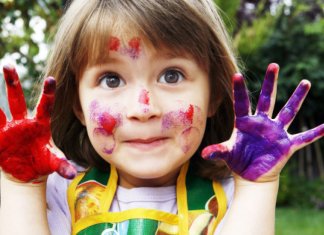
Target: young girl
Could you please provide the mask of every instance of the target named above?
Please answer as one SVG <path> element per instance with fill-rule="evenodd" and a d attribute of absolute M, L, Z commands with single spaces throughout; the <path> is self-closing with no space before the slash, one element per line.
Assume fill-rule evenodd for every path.
<path fill-rule="evenodd" d="M 156 1 L 150 0 L 123 1 L 107 0 L 74 0 L 61 20 L 45 75 L 44 89 L 34 118 L 26 118 L 26 106 L 15 69 L 7 65 L 4 69 L 12 120 L 8 121 L 0 111 L 0 165 L 3 170 L 1 200 L 2 204 L 1 232 L 5 234 L 233 234 L 273 234 L 275 205 L 280 171 L 294 152 L 324 135 L 324 125 L 300 134 L 290 135 L 287 131 L 310 87 L 309 81 L 302 81 L 292 96 L 276 117 L 272 119 L 278 73 L 278 66 L 274 63 L 269 65 L 255 114 L 251 114 L 250 104 L 242 76 L 238 73 L 238 68 L 221 20 L 211 0 L 201 1 L 171 0 Z M 71 163 L 76 164 L 80 173 L 71 181 L 77 173 Z M 72 161 L 66 161 L 58 148 Z M 47 181 L 47 201 L 44 195 Z M 64 178 L 55 173 L 46 178 L 54 170 Z"/>

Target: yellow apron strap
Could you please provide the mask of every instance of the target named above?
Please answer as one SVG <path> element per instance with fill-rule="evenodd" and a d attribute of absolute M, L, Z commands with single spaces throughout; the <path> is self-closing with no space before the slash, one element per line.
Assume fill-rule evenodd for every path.
<path fill-rule="evenodd" d="M 188 163 L 184 164 L 180 171 L 180 173 L 177 180 L 177 187 L 176 191 L 178 211 L 179 225 L 179 234 L 183 235 L 187 235 L 188 233 L 188 226 L 189 228 L 188 222 L 189 218 L 188 211 L 187 194 L 186 183 L 186 176 L 188 169 L 189 165 L 189 161 Z"/>
<path fill-rule="evenodd" d="M 217 182 L 214 181 L 213 184 L 214 191 L 217 196 L 218 208 L 218 213 L 216 218 L 213 224 L 213 228 L 212 231 L 215 232 L 216 228 L 224 216 L 226 212 L 227 208 L 227 200 L 226 195 L 221 184 Z"/>
<path fill-rule="evenodd" d="M 118 177 L 117 171 L 115 167 L 111 165 L 110 168 L 111 168 L 110 172 L 110 176 L 106 187 L 104 192 L 100 200 L 100 205 L 102 205 L 100 209 L 100 212 L 103 213 L 107 212 L 110 208 L 115 194 L 117 189 L 117 185 Z"/>
<path fill-rule="evenodd" d="M 67 194 L 69 209 L 70 209 L 71 219 L 72 233 L 73 233 L 75 225 L 75 195 L 76 187 L 77 187 L 79 183 L 82 179 L 84 177 L 85 173 L 80 173 L 82 174 L 77 175 L 70 184 L 68 188 Z"/>

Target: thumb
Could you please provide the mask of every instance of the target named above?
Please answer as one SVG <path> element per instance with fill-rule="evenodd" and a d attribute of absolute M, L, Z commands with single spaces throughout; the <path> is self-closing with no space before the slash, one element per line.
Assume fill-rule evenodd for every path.
<path fill-rule="evenodd" d="M 73 165 L 67 160 L 66 159 L 65 155 L 56 147 L 54 147 L 50 146 L 49 149 L 51 154 L 50 167 L 52 170 L 56 172 L 63 177 L 67 179 L 72 179 L 77 175 L 77 171 Z"/>
<path fill-rule="evenodd" d="M 202 150 L 201 156 L 205 159 L 210 160 L 217 158 L 225 160 L 229 158 L 231 153 L 231 152 L 229 149 L 229 141 L 225 141 L 225 142 L 217 144 L 210 145 L 206 147 Z"/>
<path fill-rule="evenodd" d="M 64 159 L 55 158 L 59 161 L 57 164 L 57 166 L 55 170 L 58 174 L 67 179 L 72 179 L 76 176 L 77 172 L 74 166 L 66 160 Z"/>

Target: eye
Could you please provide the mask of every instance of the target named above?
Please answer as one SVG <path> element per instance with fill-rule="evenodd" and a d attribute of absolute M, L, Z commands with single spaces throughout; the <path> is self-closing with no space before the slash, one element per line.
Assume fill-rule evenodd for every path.
<path fill-rule="evenodd" d="M 184 74 L 179 71 L 174 69 L 170 69 L 166 71 L 162 74 L 162 76 L 157 80 L 162 83 L 166 83 L 171 84 L 178 83 L 184 80 Z"/>
<path fill-rule="evenodd" d="M 118 74 L 114 73 L 106 73 L 100 77 L 99 82 L 100 86 L 104 88 L 115 88 L 120 87 L 125 85 L 124 79 L 123 81 Z"/>

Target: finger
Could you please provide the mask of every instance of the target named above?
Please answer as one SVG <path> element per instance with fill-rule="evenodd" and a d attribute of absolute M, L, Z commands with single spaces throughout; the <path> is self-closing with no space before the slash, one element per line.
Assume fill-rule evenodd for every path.
<path fill-rule="evenodd" d="M 302 80 L 299 84 L 298 86 L 283 108 L 281 109 L 276 118 L 279 122 L 283 124 L 283 126 L 287 129 L 295 117 L 301 106 L 311 86 L 310 82 L 306 80 Z"/>
<path fill-rule="evenodd" d="M 6 83 L 8 100 L 9 106 L 13 119 L 16 120 L 22 119 L 26 117 L 27 113 L 27 109 L 22 88 L 19 79 L 18 75 L 14 67 L 8 66 L 4 66 L 3 68 L 4 76 Z"/>
<path fill-rule="evenodd" d="M 41 97 L 37 106 L 36 115 L 36 119 L 40 120 L 41 121 L 48 121 L 50 120 L 51 112 L 53 107 L 55 96 L 56 82 L 53 77 L 48 77 L 44 82 L 44 86 L 43 91 Z"/>
<path fill-rule="evenodd" d="M 297 150 L 311 143 L 324 136 L 324 124 L 322 124 L 312 129 L 292 136 L 291 140 L 294 147 L 295 145 L 296 149 Z"/>
<path fill-rule="evenodd" d="M 250 103 L 247 90 L 245 85 L 243 76 L 240 74 L 235 74 L 233 77 L 233 83 L 234 89 L 233 87 L 234 93 L 234 108 L 236 117 L 240 117 L 248 115 L 251 112 L 250 107 Z"/>
<path fill-rule="evenodd" d="M 0 108 L 0 127 L 1 129 L 4 125 L 5 127 L 5 125 L 7 121 L 6 116 L 2 110 Z"/>
<path fill-rule="evenodd" d="M 277 82 L 279 67 L 277 64 L 273 63 L 268 66 L 265 77 L 262 87 L 257 106 L 256 112 L 259 113 L 264 113 L 269 116 L 271 117 L 273 111 L 277 88 Z"/>
<path fill-rule="evenodd" d="M 205 159 L 210 160 L 214 160 L 212 159 L 219 158 L 225 160 L 230 156 L 230 152 L 228 146 L 227 141 L 219 144 L 210 145 L 206 147 L 202 150 L 201 156 Z"/>

